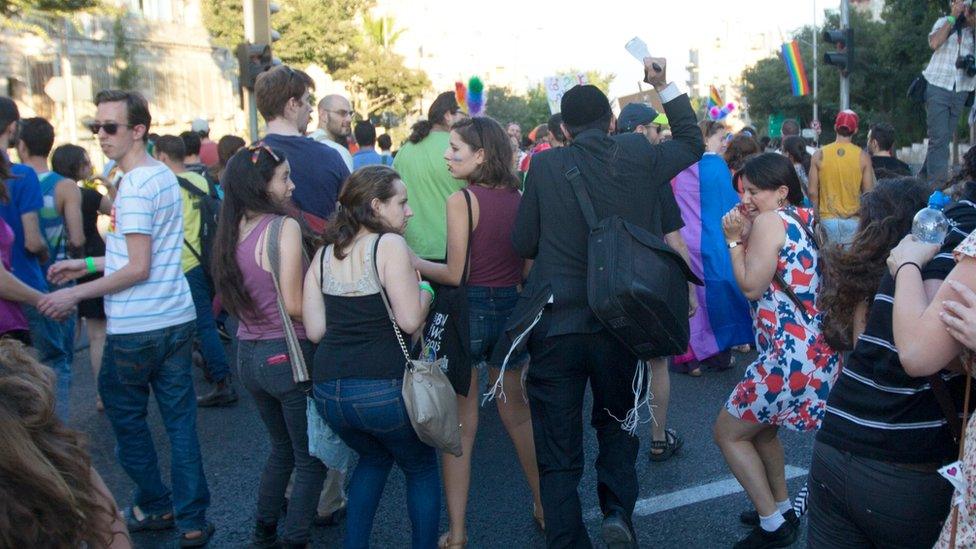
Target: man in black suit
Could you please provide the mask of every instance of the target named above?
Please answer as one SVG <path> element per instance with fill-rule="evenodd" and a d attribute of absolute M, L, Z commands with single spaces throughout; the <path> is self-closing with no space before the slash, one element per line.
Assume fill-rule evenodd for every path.
<path fill-rule="evenodd" d="M 616 214 L 662 238 L 673 227 L 665 227 L 667 201 L 660 199 L 663 192 L 670 194 L 670 179 L 699 159 L 705 148 L 689 98 L 666 80 L 665 59 L 645 59 L 645 81 L 657 89 L 671 124 L 673 140 L 653 146 L 644 136 L 632 133 L 609 136 L 613 116 L 606 96 L 593 86 L 578 86 L 565 93 L 561 105 L 564 132 L 573 138 L 570 145 L 537 154 L 530 168 L 513 234 L 513 244 L 520 255 L 535 261 L 513 319 L 524 317 L 536 320 L 528 344 L 532 360 L 527 379 L 549 547 L 591 547 L 583 522 L 577 490 L 584 463 L 582 447 L 582 412 L 585 387 L 589 381 L 593 395 L 592 424 L 598 433 L 599 451 L 596 463 L 600 504 L 604 514 L 603 537 L 609 548 L 634 547 L 636 538 L 630 521 L 639 488 L 635 468 L 639 439 L 622 429 L 620 422 L 635 404 L 632 384 L 638 359 L 603 327 L 588 307 L 586 293 L 587 225 L 565 173 L 576 165 L 599 218 Z"/>

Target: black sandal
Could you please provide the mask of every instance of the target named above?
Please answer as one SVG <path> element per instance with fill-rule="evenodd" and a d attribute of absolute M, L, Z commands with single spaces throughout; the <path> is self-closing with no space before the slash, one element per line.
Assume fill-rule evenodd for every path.
<path fill-rule="evenodd" d="M 201 534 L 199 537 L 192 538 L 188 538 L 185 533 L 181 533 L 179 540 L 179 547 L 186 548 L 203 547 L 209 543 L 215 532 L 215 525 L 211 522 L 207 522 L 203 529 L 200 530 Z"/>
<path fill-rule="evenodd" d="M 662 462 L 667 460 L 675 454 L 683 445 L 683 440 L 676 433 L 673 429 L 665 429 L 665 440 L 661 441 L 652 440 L 651 445 L 651 450 L 649 453 L 649 461 Z M 660 452 L 655 452 L 655 450 L 660 450 Z"/>

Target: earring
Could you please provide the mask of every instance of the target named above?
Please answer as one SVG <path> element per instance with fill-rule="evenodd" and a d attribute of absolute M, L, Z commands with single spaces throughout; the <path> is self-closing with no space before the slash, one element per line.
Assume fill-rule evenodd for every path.
<path fill-rule="evenodd" d="M 782 198 L 781 197 L 778 201 L 778 205 L 779 207 L 783 207 L 785 204 L 785 200 Z"/>

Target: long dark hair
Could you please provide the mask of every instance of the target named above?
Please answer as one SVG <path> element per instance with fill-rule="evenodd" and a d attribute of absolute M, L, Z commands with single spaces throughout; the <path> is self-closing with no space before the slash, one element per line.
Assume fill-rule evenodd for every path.
<path fill-rule="evenodd" d="M 0 339 L 0 430 L 3 434 L 4 451 L 0 455 L 0 519 L 0 547 L 108 547 L 119 533 L 108 532 L 105 527 L 112 523 L 118 511 L 113 502 L 104 500 L 95 484 L 85 435 L 64 425 L 54 412 L 55 390 L 55 377 L 52 370 L 40 364 L 20 342 Z"/>
<path fill-rule="evenodd" d="M 456 97 L 455 92 L 442 92 L 434 101 L 429 108 L 427 120 L 420 120 L 411 127 L 412 132 L 408 139 L 412 143 L 418 143 L 428 136 L 435 124 L 443 124 L 445 115 L 456 113 L 459 109 Z"/>
<path fill-rule="evenodd" d="M 223 307 L 231 314 L 238 317 L 250 316 L 255 313 L 253 300 L 247 288 L 237 261 L 237 250 L 241 223 L 247 214 L 264 214 L 287 215 L 285 209 L 274 201 L 267 189 L 276 169 L 286 160 L 282 152 L 262 146 L 240 149 L 229 161 L 222 175 L 220 182 L 225 192 L 221 207 L 213 253 L 214 260 L 211 269 L 216 292 L 220 295 Z"/>
<path fill-rule="evenodd" d="M 400 179 L 399 174 L 391 168 L 380 165 L 372 165 L 355 170 L 348 178 L 343 186 L 338 199 L 339 207 L 330 221 L 325 236 L 325 243 L 333 245 L 333 254 L 339 261 L 347 257 L 346 249 L 354 240 L 360 229 L 364 228 L 379 234 L 393 231 L 374 212 L 371 205 L 372 199 L 378 199 L 382 202 L 386 202 L 396 194 L 395 181 Z"/>
<path fill-rule="evenodd" d="M 452 126 L 452 131 L 456 132 L 463 142 L 476 151 L 480 149 L 484 151 L 484 161 L 468 178 L 469 183 L 478 184 L 490 187 L 506 187 L 516 189 L 520 188 L 520 181 L 512 169 L 514 156 L 508 135 L 499 123 L 490 117 L 464 118 Z"/>
<path fill-rule="evenodd" d="M 788 190 L 787 200 L 794 206 L 800 206 L 804 199 L 800 182 L 795 170 L 789 159 L 777 153 L 762 153 L 749 158 L 742 167 L 738 175 L 747 178 L 751 184 L 762 190 L 775 190 L 782 186 L 786 186 Z"/>
<path fill-rule="evenodd" d="M 239 150 L 247 144 L 243 139 L 236 135 L 229 134 L 220 138 L 217 144 L 218 163 L 211 168 L 211 174 L 215 179 L 219 181 L 223 171 L 232 156 Z"/>
<path fill-rule="evenodd" d="M 51 167 L 54 172 L 64 177 L 77 181 L 84 179 L 88 174 L 81 174 L 81 168 L 88 162 L 87 151 L 83 148 L 77 145 L 71 144 L 66 144 L 55 148 L 51 156 Z"/>
<path fill-rule="evenodd" d="M 834 350 L 850 349 L 853 345 L 851 338 L 854 312 L 858 305 L 869 301 L 875 293 L 886 268 L 886 259 L 890 252 L 910 230 L 914 214 L 926 204 L 928 192 L 927 187 L 917 179 L 906 177 L 880 180 L 872 190 L 861 197 L 858 214 L 859 227 L 848 249 L 838 245 L 827 246 L 823 251 L 824 279 L 818 305 L 824 313 L 823 333 Z"/>
<path fill-rule="evenodd" d="M 806 149 L 806 144 L 803 138 L 798 136 L 790 136 L 784 139 L 781 146 L 784 153 L 790 158 L 792 162 L 801 164 L 805 173 L 809 174 L 811 160 L 811 156 Z"/>

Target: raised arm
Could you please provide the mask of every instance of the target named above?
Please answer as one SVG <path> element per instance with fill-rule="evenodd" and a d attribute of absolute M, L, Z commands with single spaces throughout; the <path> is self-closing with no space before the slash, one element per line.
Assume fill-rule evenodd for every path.
<path fill-rule="evenodd" d="M 933 51 L 938 49 L 946 42 L 952 31 L 954 24 L 952 20 L 947 18 L 938 21 L 928 37 L 928 42 L 930 47 Z M 957 18 L 964 12 L 965 4 L 962 0 L 956 0 L 952 2 L 951 11 L 951 17 Z"/>
<path fill-rule="evenodd" d="M 785 240 L 785 230 L 781 219 L 776 212 L 765 212 L 758 216 L 750 229 L 746 229 L 748 236 L 748 243 L 746 247 L 739 245 L 729 250 L 735 278 L 745 297 L 750 300 L 758 300 L 769 287 L 774 277 L 777 266 L 777 255 Z M 741 234 L 741 228 L 747 225 L 742 219 L 742 214 L 735 208 L 723 217 L 723 228 L 727 241 L 736 240 L 736 227 L 740 228 L 738 234 Z"/>
<path fill-rule="evenodd" d="M 687 94 L 681 92 L 676 85 L 667 81 L 666 74 L 666 60 L 662 58 L 646 58 L 645 63 L 645 82 L 654 86 L 663 104 L 672 132 L 672 139 L 654 148 L 657 152 L 656 159 L 656 170 L 660 177 L 669 181 L 686 168 L 701 159 L 705 149 L 701 131 L 697 124 L 697 119 Z M 661 67 L 660 71 L 653 69 L 654 63 Z"/>

